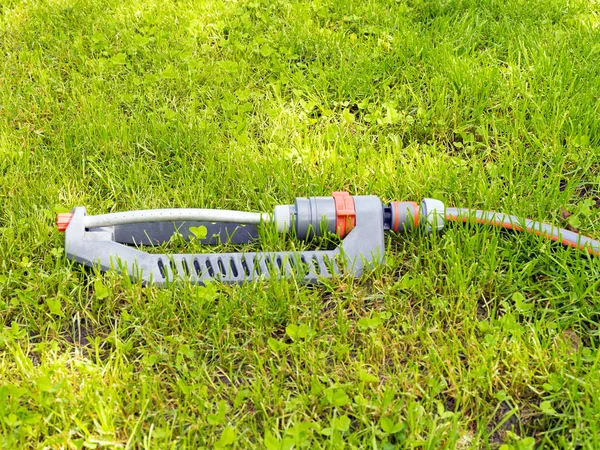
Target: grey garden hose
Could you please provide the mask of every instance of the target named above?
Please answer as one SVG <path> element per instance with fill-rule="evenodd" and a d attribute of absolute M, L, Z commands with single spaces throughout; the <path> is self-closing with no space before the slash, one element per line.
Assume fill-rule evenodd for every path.
<path fill-rule="evenodd" d="M 517 231 L 526 231 L 578 249 L 586 251 L 596 256 L 600 256 L 600 242 L 593 239 L 571 231 L 537 221 L 526 219 L 521 219 L 515 216 L 497 212 L 456 208 L 446 208 L 445 215 L 445 219 L 449 221 L 466 222 L 473 222 L 481 224 L 489 225 Z"/>

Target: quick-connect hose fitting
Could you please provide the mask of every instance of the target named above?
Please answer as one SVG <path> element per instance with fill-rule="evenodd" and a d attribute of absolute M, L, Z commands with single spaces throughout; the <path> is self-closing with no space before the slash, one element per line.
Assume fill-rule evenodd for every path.
<path fill-rule="evenodd" d="M 303 240 L 316 236 L 320 236 L 330 233 L 336 233 L 337 225 L 336 203 L 333 197 L 298 197 L 293 205 L 279 205 L 274 208 L 273 220 L 276 225 L 279 232 L 289 232 L 294 229 L 298 238 Z"/>
<path fill-rule="evenodd" d="M 391 202 L 384 210 L 384 228 L 398 233 L 412 231 L 419 227 L 420 221 L 420 214 L 418 202 Z"/>
<path fill-rule="evenodd" d="M 319 236 L 328 232 L 334 233 L 336 224 L 335 211 L 335 204 L 332 197 L 312 197 L 308 198 L 296 198 L 294 205 L 277 205 L 274 209 L 273 220 L 277 227 L 277 230 L 281 233 L 295 231 L 298 238 L 303 240 L 316 235 Z"/>
<path fill-rule="evenodd" d="M 333 197 L 310 197 L 306 198 L 296 198 L 295 203 L 296 214 L 295 219 L 296 232 L 299 239 L 307 239 L 316 236 L 321 236 L 330 233 L 336 233 L 336 207 Z"/>
<path fill-rule="evenodd" d="M 434 230 L 439 231 L 443 229 L 444 225 L 444 204 L 438 200 L 425 198 L 420 205 L 415 202 L 391 202 L 388 206 L 384 208 L 384 228 L 398 233 L 413 231 L 420 227 L 424 227 L 426 232 L 430 233 Z"/>
<path fill-rule="evenodd" d="M 296 198 L 294 205 L 279 205 L 274 208 L 273 220 L 279 232 L 286 232 L 294 228 L 299 239 L 308 239 L 314 236 L 322 236 L 328 233 L 334 233 L 343 239 L 356 225 L 356 215 L 354 198 L 346 192 L 335 192 L 329 197 L 320 197 Z"/>

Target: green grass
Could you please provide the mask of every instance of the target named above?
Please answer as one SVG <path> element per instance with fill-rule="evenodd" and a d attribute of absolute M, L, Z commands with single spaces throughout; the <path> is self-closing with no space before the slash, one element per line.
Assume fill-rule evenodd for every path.
<path fill-rule="evenodd" d="M 313 1 L 0 0 L 0 314 L 0 448 L 342 448 L 514 448 L 600 448 L 600 265 L 597 260 L 535 237 L 451 224 L 442 235 L 389 236 L 386 266 L 360 279 L 337 279 L 316 287 L 274 281 L 235 286 L 143 288 L 115 274 L 100 275 L 69 264 L 62 255 L 63 236 L 54 229 L 54 214 L 82 204 L 91 213 L 158 207 L 207 207 L 267 211 L 300 195 L 326 195 L 335 190 L 378 195 L 383 201 L 438 198 L 448 205 L 492 209 L 572 227 L 600 238 L 598 214 L 600 146 L 600 4 L 590 0 L 425 0 Z"/>

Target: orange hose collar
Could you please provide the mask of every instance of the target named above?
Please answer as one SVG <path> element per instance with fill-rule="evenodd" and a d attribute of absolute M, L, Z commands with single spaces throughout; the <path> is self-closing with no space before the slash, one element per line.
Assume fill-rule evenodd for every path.
<path fill-rule="evenodd" d="M 353 197 L 347 192 L 333 192 L 332 196 L 334 199 L 336 210 L 336 233 L 343 239 L 356 225 L 356 212 Z"/>

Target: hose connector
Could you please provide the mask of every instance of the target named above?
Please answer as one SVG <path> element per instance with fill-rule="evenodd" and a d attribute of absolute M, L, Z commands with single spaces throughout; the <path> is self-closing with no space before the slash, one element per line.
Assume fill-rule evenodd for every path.
<path fill-rule="evenodd" d="M 414 202 L 391 202 L 386 209 L 384 207 L 384 228 L 398 233 L 412 231 L 418 228 L 420 223 L 420 212 L 418 203 Z"/>
<path fill-rule="evenodd" d="M 298 197 L 293 205 L 279 205 L 274 208 L 273 220 L 279 232 L 289 232 L 294 229 L 298 238 L 302 240 L 309 239 L 315 236 L 321 236 L 327 233 L 335 233 L 337 221 L 336 212 L 336 205 L 333 197 Z"/>
<path fill-rule="evenodd" d="M 445 208 L 443 203 L 438 200 L 426 198 L 422 201 L 421 205 L 415 202 L 391 202 L 384 209 L 384 229 L 393 231 L 399 233 L 413 231 L 420 227 L 425 227 L 425 232 L 430 233 L 434 230 L 439 231 L 443 229 Z"/>
<path fill-rule="evenodd" d="M 354 197 L 346 192 L 335 192 L 329 197 L 298 197 L 293 205 L 279 205 L 274 208 L 273 220 L 279 232 L 288 232 L 294 229 L 299 239 L 309 239 L 315 236 L 323 236 L 329 233 L 336 234 L 341 238 L 347 236 L 356 225 L 356 214 Z"/>
<path fill-rule="evenodd" d="M 422 202 L 420 211 L 421 213 L 421 219 L 427 233 L 430 233 L 435 230 L 439 232 L 444 228 L 445 220 L 445 208 L 444 203 L 438 200 L 429 198 L 425 198 Z"/>

